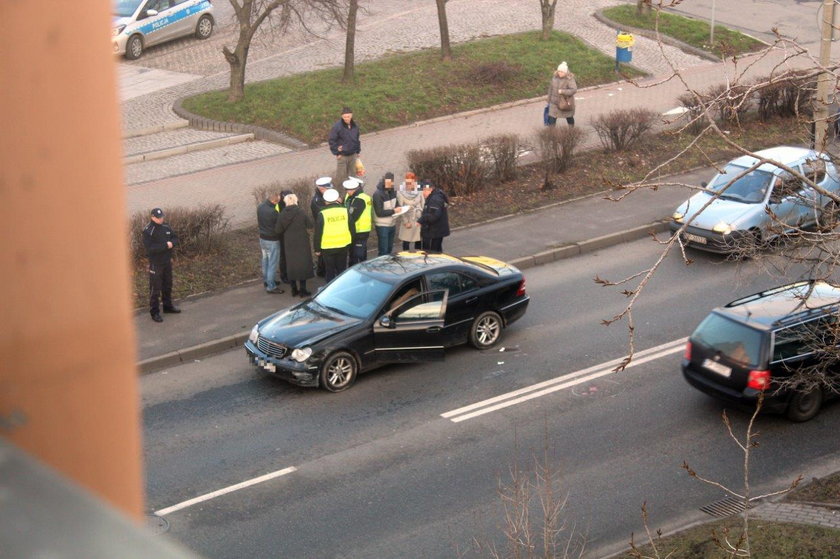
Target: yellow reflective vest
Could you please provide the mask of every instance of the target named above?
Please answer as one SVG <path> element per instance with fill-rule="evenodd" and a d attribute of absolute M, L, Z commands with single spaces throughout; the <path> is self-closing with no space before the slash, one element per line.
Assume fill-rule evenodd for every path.
<path fill-rule="evenodd" d="M 357 198 L 364 201 L 365 205 L 365 208 L 361 215 L 355 222 L 355 233 L 366 233 L 371 231 L 372 227 L 372 198 L 363 192 L 354 197 L 348 196 L 345 200 L 345 206 L 349 209 L 354 199 Z"/>
<path fill-rule="evenodd" d="M 321 249 L 343 248 L 351 244 L 352 240 L 349 225 L 349 217 L 348 210 L 341 206 L 328 206 L 321 210 L 321 214 L 323 221 L 323 230 L 321 238 Z"/>

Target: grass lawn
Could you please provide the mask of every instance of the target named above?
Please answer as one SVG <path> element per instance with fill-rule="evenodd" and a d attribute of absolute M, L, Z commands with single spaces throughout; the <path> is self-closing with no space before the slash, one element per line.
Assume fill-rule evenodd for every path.
<path fill-rule="evenodd" d="M 752 518 L 750 525 L 750 545 L 751 557 L 763 559 L 793 559 L 797 558 L 820 559 L 833 559 L 840 556 L 840 530 L 804 525 L 768 522 Z M 713 541 L 713 535 L 723 542 L 725 537 L 735 544 L 741 532 L 742 518 L 737 516 L 698 526 L 662 539 L 656 543 L 660 555 L 654 555 L 649 546 L 642 546 L 639 538 L 644 536 L 643 532 L 636 534 L 636 544 L 644 556 L 655 557 L 670 557 L 682 559 L 728 559 L 733 556 L 725 552 Z M 621 554 L 617 559 L 627 559 L 639 557 L 630 553 Z M 725 528 L 729 529 L 728 537 L 724 532 Z"/>
<path fill-rule="evenodd" d="M 211 92 L 186 99 L 183 104 L 187 110 L 215 120 L 253 124 L 280 131 L 313 145 L 326 141 L 329 128 L 339 119 L 342 106 L 351 106 L 364 134 L 435 117 L 545 95 L 551 75 L 560 61 L 567 60 L 580 88 L 615 81 L 614 59 L 593 49 L 571 35 L 555 31 L 547 41 L 541 41 L 539 31 L 476 40 L 454 46 L 452 62 L 442 62 L 437 49 L 393 55 L 355 66 L 355 83 L 341 84 L 342 67 L 301 74 L 247 85 L 244 101 L 228 103 L 226 91 Z M 642 72 L 626 67 L 625 72 L 637 76 Z"/>
<path fill-rule="evenodd" d="M 764 44 L 748 36 L 720 25 L 715 25 L 715 45 L 709 45 L 710 33 L 710 26 L 708 22 L 689 18 L 659 11 L 659 32 L 674 38 L 697 48 L 711 52 L 718 56 L 724 55 L 729 56 L 757 51 L 764 47 Z M 606 9 L 602 12 L 604 16 L 618 23 L 625 25 L 643 29 L 652 30 L 656 29 L 656 11 L 652 10 L 650 14 L 643 16 L 638 15 L 635 5 L 622 5 Z"/>

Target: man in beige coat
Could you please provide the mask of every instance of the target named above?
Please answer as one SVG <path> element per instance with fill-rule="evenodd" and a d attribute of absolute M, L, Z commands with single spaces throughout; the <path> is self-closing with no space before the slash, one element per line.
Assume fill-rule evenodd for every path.
<path fill-rule="evenodd" d="M 548 92 L 548 103 L 549 107 L 548 120 L 548 126 L 555 126 L 558 118 L 565 118 L 569 126 L 574 126 L 575 101 L 574 97 L 577 90 L 577 87 L 574 75 L 568 71 L 568 66 L 565 60 L 558 67 L 552 77 Z"/>

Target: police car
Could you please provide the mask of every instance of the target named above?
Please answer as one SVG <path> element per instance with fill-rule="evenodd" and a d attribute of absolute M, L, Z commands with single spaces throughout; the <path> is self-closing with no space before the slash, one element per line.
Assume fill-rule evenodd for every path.
<path fill-rule="evenodd" d="M 114 0 L 112 43 L 114 53 L 132 60 L 139 58 L 147 47 L 167 41 L 194 34 L 198 39 L 205 39 L 211 36 L 215 25 L 212 0 Z"/>

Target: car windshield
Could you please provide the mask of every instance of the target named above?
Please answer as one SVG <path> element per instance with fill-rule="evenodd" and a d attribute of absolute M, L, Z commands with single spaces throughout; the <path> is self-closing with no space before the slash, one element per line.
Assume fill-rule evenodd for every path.
<path fill-rule="evenodd" d="M 133 15 L 139 4 L 144 0 L 114 0 L 113 5 L 113 14 L 119 17 L 129 17 Z"/>
<path fill-rule="evenodd" d="M 702 345 L 716 353 L 720 353 L 736 363 L 749 367 L 759 367 L 761 352 L 762 336 L 760 332 L 735 321 L 729 319 L 715 313 L 712 313 L 700 324 L 691 336 L 691 341 Z"/>
<path fill-rule="evenodd" d="M 381 307 L 393 288 L 392 284 L 384 282 L 352 268 L 347 270 L 330 283 L 320 292 L 315 296 L 314 301 L 319 305 L 336 312 L 357 318 L 368 318 Z"/>
<path fill-rule="evenodd" d="M 716 175 L 707 189 L 714 192 L 720 192 L 719 198 L 749 203 L 759 203 L 763 201 L 768 189 L 772 183 L 774 175 L 766 171 L 754 170 L 748 172 L 730 184 L 733 179 L 745 172 L 746 168 L 730 164 L 724 168 L 723 172 Z"/>

